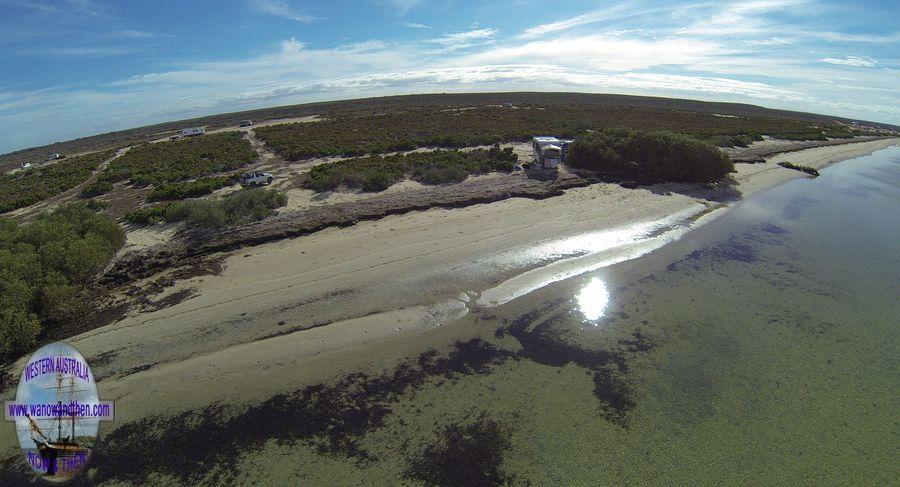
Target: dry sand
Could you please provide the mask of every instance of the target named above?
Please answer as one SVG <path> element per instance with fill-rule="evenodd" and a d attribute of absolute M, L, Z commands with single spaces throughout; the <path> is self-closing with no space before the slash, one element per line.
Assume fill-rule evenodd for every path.
<path fill-rule="evenodd" d="M 894 139 L 819 148 L 779 156 L 765 163 L 738 166 L 738 187 L 723 200 L 721 191 L 682 185 L 662 185 L 634 190 L 607 183 L 569 190 L 563 195 L 540 201 L 516 198 L 458 209 L 436 209 L 393 216 L 223 254 L 223 273 L 180 280 L 166 294 L 191 289 L 194 296 L 171 307 L 132 316 L 67 340 L 89 359 L 104 353 L 113 356 L 106 364 L 93 365 L 102 399 L 117 399 L 118 423 L 148 415 L 219 402 L 248 401 L 290 389 L 341 370 L 361 370 L 392 361 L 405 349 L 413 353 L 432 343 L 445 343 L 472 331 L 452 322 L 478 306 L 489 306 L 522 289 L 588 268 L 655 248 L 642 232 L 674 239 L 700 216 L 727 205 L 727 201 L 805 175 L 776 165 L 783 159 L 819 168 L 900 142 Z M 16 444 L 6 428 L 0 438 L 0 449 Z M 157 237 L 152 235 L 132 236 L 135 246 Z"/>

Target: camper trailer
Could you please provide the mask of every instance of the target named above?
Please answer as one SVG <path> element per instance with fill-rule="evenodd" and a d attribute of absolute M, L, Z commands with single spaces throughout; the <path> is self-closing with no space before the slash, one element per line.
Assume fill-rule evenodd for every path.
<path fill-rule="evenodd" d="M 191 128 L 183 129 L 181 133 L 182 136 L 185 137 L 201 135 L 205 134 L 205 129 L 202 127 L 193 127 Z"/>
<path fill-rule="evenodd" d="M 567 139 L 559 139 L 555 137 L 547 136 L 538 136 L 533 138 L 533 147 L 535 164 L 540 167 L 546 169 L 556 169 L 559 163 L 564 163 L 568 148 L 572 141 Z"/>

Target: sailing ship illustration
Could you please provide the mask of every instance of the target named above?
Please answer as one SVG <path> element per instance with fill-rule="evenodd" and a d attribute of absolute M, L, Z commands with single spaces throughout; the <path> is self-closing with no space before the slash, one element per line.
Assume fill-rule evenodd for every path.
<path fill-rule="evenodd" d="M 73 407 L 67 416 L 57 415 L 52 419 L 51 427 L 42 429 L 33 417 L 26 415 L 30 425 L 31 438 L 41 459 L 39 463 L 46 471 L 46 478 L 53 479 L 63 479 L 73 476 L 87 460 L 92 448 L 93 435 L 83 430 L 78 423 L 79 417 Z M 57 372 L 56 386 L 47 389 L 56 389 L 57 405 L 61 407 L 65 404 L 71 404 L 76 401 L 81 401 L 77 393 L 86 391 L 76 389 L 74 376 L 70 376 L 68 384 L 64 384 L 63 376 Z"/>

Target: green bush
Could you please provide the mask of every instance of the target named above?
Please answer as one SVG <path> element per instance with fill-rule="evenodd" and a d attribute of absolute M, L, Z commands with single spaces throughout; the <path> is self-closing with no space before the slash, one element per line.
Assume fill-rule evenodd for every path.
<path fill-rule="evenodd" d="M 147 225 L 157 223 L 165 219 L 165 207 L 148 207 L 146 208 L 139 208 L 124 215 L 125 220 L 132 224 Z"/>
<path fill-rule="evenodd" d="M 287 197 L 285 193 L 275 190 L 254 189 L 238 191 L 219 199 L 205 199 L 174 202 L 166 205 L 139 209 L 125 215 L 125 219 L 131 223 L 143 225 L 157 223 L 161 221 L 172 222 L 184 221 L 192 225 L 216 228 L 231 226 L 263 219 L 275 213 L 274 209 L 287 205 Z"/>
<path fill-rule="evenodd" d="M 4 175 L 0 180 L 0 214 L 16 209 L 29 206 L 74 188 L 88 179 L 101 162 L 113 156 L 114 151 L 104 151 L 71 158 L 56 163 L 36 167 L 18 172 L 12 175 Z"/>
<path fill-rule="evenodd" d="M 502 149 L 497 145 L 488 150 L 456 151 L 438 150 L 397 155 L 356 158 L 316 166 L 311 169 L 304 183 L 305 186 L 318 191 L 334 190 L 342 185 L 349 188 L 360 188 L 364 191 L 381 191 L 407 177 L 425 184 L 437 184 L 463 181 L 469 174 L 482 174 L 495 171 L 508 172 L 512 170 L 518 157 L 510 147 Z"/>
<path fill-rule="evenodd" d="M 88 309 L 84 291 L 95 275 L 103 269 L 125 240 L 124 231 L 105 215 L 96 213 L 83 204 L 69 204 L 39 216 L 33 222 L 21 225 L 7 219 L 0 219 L 0 361 L 7 361 L 34 346 L 40 334 L 49 332 L 56 326 L 83 315 Z"/>
<path fill-rule="evenodd" d="M 239 175 L 234 175 L 203 178 L 192 181 L 186 182 L 164 183 L 155 187 L 148 197 L 149 201 L 169 200 L 182 199 L 202 196 L 213 192 L 221 188 L 229 186 L 233 184 L 239 180 Z"/>
<path fill-rule="evenodd" d="M 173 182 L 189 180 L 205 174 L 235 170 L 257 159 L 258 155 L 240 132 L 225 132 L 177 140 L 137 146 L 111 162 L 101 179 L 113 182 L 127 179 L 137 185 L 160 185 Z"/>
<path fill-rule="evenodd" d="M 93 183 L 83 188 L 80 195 L 84 198 L 90 198 L 108 193 L 113 190 L 113 186 L 111 182 L 104 180 L 98 180 Z"/>
<path fill-rule="evenodd" d="M 87 208 L 95 212 L 101 211 L 107 208 L 108 204 L 106 201 L 102 201 L 94 199 L 90 199 L 85 203 Z"/>
<path fill-rule="evenodd" d="M 569 149 L 567 161 L 570 166 L 606 172 L 618 173 L 667 181 L 700 182 L 708 182 L 716 180 L 733 171 L 734 167 L 728 156 L 714 146 L 691 137 L 669 132 L 643 132 L 620 129 L 611 129 L 597 132 L 577 139 Z"/>

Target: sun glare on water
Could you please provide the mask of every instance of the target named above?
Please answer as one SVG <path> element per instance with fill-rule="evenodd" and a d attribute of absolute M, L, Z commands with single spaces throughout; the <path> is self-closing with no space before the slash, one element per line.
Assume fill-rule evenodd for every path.
<path fill-rule="evenodd" d="M 581 290 L 576 299 L 580 310 L 587 320 L 591 321 L 595 321 L 602 317 L 609 301 L 609 293 L 606 284 L 603 280 L 596 278 L 592 278 L 585 287 Z"/>

